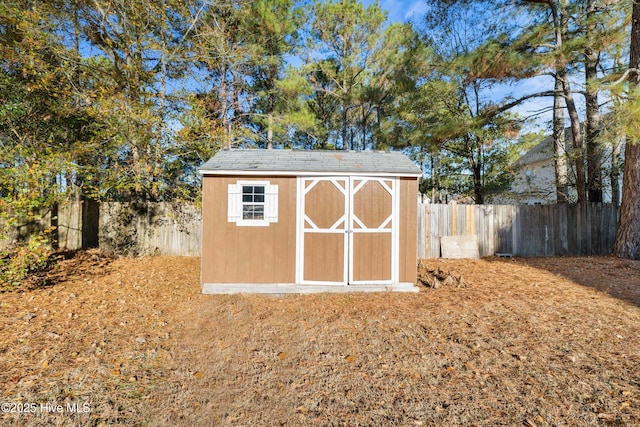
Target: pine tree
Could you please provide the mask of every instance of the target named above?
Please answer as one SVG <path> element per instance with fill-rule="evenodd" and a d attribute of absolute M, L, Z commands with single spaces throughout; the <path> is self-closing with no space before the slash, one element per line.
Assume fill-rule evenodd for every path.
<path fill-rule="evenodd" d="M 613 248 L 613 254 L 619 257 L 639 260 L 640 256 L 640 135 L 637 118 L 640 113 L 640 1 L 633 0 L 632 25 L 630 40 L 629 78 L 630 92 L 628 109 L 627 140 L 625 154 L 623 178 L 622 199 L 618 228 Z"/>

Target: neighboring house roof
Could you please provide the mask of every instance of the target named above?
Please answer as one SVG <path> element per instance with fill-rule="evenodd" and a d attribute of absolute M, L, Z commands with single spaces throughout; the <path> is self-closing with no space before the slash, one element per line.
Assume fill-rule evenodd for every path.
<path fill-rule="evenodd" d="M 362 151 L 331 151 L 242 149 L 232 150 L 225 149 L 218 152 L 200 168 L 200 173 L 204 175 L 224 175 L 228 174 L 243 175 L 331 175 L 340 174 L 351 175 L 364 174 L 374 176 L 421 176 L 421 171 L 407 156 L 400 152 Z"/>
<path fill-rule="evenodd" d="M 555 155 L 554 139 L 552 135 L 548 137 L 528 151 L 521 157 L 515 161 L 514 165 L 519 166 L 525 166 L 553 159 Z M 572 144 L 572 133 L 571 128 L 565 128 L 566 153 L 569 153 L 573 151 Z M 581 129 L 584 133 L 584 125 L 581 124 Z"/>
<path fill-rule="evenodd" d="M 535 146 L 527 152 L 514 163 L 517 166 L 524 166 L 548 160 L 554 158 L 554 148 L 553 137 L 547 137 L 541 142 Z"/>

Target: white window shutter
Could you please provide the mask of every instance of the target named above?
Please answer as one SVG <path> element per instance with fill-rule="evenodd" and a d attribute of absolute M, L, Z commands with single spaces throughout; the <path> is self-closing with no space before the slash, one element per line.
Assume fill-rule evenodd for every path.
<path fill-rule="evenodd" d="M 273 223 L 277 222 L 278 218 L 278 185 L 267 185 L 265 189 L 265 218 L 268 222 Z"/>
<path fill-rule="evenodd" d="M 241 189 L 240 185 L 234 184 L 228 184 L 228 222 L 238 222 L 241 218 Z"/>

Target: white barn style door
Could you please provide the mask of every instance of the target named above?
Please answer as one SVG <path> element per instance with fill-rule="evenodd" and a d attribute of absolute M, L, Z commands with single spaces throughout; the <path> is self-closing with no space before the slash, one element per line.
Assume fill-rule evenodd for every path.
<path fill-rule="evenodd" d="M 398 201 L 399 184 L 397 178 L 352 177 L 299 177 L 298 181 L 296 281 L 301 284 L 339 285 L 376 284 L 397 284 L 399 275 L 398 260 Z"/>

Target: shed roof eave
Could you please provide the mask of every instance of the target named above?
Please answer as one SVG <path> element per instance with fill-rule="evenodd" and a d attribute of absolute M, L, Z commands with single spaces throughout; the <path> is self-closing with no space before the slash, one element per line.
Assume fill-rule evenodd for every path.
<path fill-rule="evenodd" d="M 393 172 L 350 171 L 352 172 L 338 171 L 296 171 L 258 170 L 254 171 L 240 170 L 206 170 L 200 169 L 198 172 L 203 176 L 218 176 L 223 175 L 227 176 L 231 175 L 242 176 L 290 176 L 294 177 L 299 176 L 364 176 L 387 177 L 409 177 L 418 178 L 423 175 L 420 173 Z"/>

